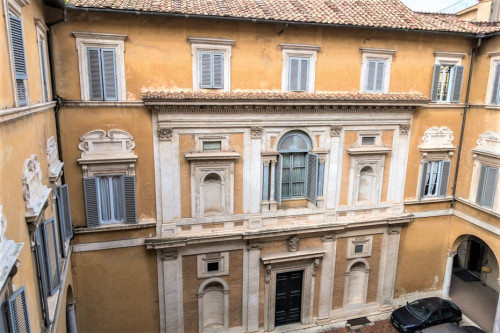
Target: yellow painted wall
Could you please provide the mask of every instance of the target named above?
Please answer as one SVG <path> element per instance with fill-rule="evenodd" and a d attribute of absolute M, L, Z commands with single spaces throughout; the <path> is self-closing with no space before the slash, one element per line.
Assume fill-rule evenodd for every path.
<path fill-rule="evenodd" d="M 77 161 L 81 156 L 81 152 L 78 148 L 79 138 L 88 131 L 100 129 L 106 131 L 113 129 L 123 130 L 131 134 L 136 145 L 133 151 L 138 158 L 136 164 L 136 191 L 137 217 L 139 221 L 156 221 L 156 211 L 155 184 L 153 164 L 153 142 L 151 120 L 151 115 L 149 111 L 143 108 L 109 108 L 105 107 L 95 108 L 91 107 L 79 108 L 63 107 L 60 111 L 61 137 L 63 144 L 62 149 L 63 153 L 65 178 L 69 188 L 73 225 L 80 227 L 86 226 L 85 207 L 83 193 L 82 168 Z"/>
<path fill-rule="evenodd" d="M 60 313 L 58 318 L 56 318 L 57 322 L 57 328 L 56 333 L 67 333 L 66 320 L 66 305 L 69 304 L 75 303 L 74 295 L 73 290 L 73 273 L 72 269 L 71 258 L 69 258 L 67 263 L 68 267 L 66 281 L 63 281 L 61 288 L 62 299 Z"/>
<path fill-rule="evenodd" d="M 96 251 L 73 253 L 72 259 L 73 267 L 74 292 L 77 302 L 76 309 L 78 332 L 104 332 L 108 333 L 135 332 L 140 333 L 159 332 L 158 285 L 158 279 L 156 267 L 156 252 L 147 250 L 144 246 L 133 247 Z"/>

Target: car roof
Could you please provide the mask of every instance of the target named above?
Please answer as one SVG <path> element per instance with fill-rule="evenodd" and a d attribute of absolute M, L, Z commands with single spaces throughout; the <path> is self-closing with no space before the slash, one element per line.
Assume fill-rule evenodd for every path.
<path fill-rule="evenodd" d="M 438 297 L 430 297 L 428 298 L 419 299 L 418 301 L 425 306 L 426 309 L 433 311 L 442 308 L 452 307 L 448 301 Z"/>

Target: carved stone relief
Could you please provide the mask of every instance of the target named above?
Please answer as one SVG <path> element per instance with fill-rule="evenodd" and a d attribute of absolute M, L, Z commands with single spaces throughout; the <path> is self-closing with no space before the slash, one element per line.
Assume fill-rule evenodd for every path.
<path fill-rule="evenodd" d="M 6 218 L 3 214 L 3 208 L 0 202 L 0 289 L 2 289 L 8 277 L 11 270 L 15 263 L 23 245 L 22 243 L 17 244 L 12 240 L 7 240 L 6 235 L 7 222 Z"/>
<path fill-rule="evenodd" d="M 78 147 L 82 152 L 81 157 L 84 159 L 92 159 L 92 157 L 103 157 L 109 159 L 115 157 L 122 157 L 133 156 L 133 150 L 135 147 L 135 143 L 132 136 L 128 133 L 124 131 L 116 129 L 112 129 L 106 133 L 104 130 L 95 130 L 85 133 L 80 139 L 80 143 Z"/>
<path fill-rule="evenodd" d="M 400 134 L 404 135 L 408 135 L 410 130 L 411 126 L 410 124 L 401 124 L 400 127 Z"/>
<path fill-rule="evenodd" d="M 338 125 L 331 125 L 331 130 L 330 135 L 333 136 L 340 136 L 340 135 L 342 131 L 342 126 Z"/>
<path fill-rule="evenodd" d="M 47 157 L 49 169 L 49 179 L 54 182 L 62 173 L 63 162 L 59 160 L 57 143 L 53 135 L 47 141 Z"/>
<path fill-rule="evenodd" d="M 161 141 L 171 141 L 173 132 L 172 128 L 158 128 L 157 133 L 160 140 Z"/>
<path fill-rule="evenodd" d="M 479 152 L 477 151 L 492 153 L 492 154 L 500 156 L 500 132 L 496 133 L 492 131 L 487 131 L 479 136 L 478 140 L 476 141 L 477 145 L 477 147 L 473 150 L 477 152 Z"/>
<path fill-rule="evenodd" d="M 295 252 L 299 249 L 300 241 L 299 237 L 295 236 L 292 236 L 288 241 L 288 251 L 291 252 Z"/>
<path fill-rule="evenodd" d="M 23 194 L 26 205 L 26 217 L 30 219 L 38 217 L 47 200 L 51 190 L 46 186 L 42 184 L 42 173 L 39 161 L 37 155 L 31 155 L 24 163 L 22 176 Z"/>
<path fill-rule="evenodd" d="M 432 127 L 425 131 L 420 148 L 455 148 L 452 143 L 454 139 L 453 132 L 450 128 L 444 126 L 442 127 Z"/>
<path fill-rule="evenodd" d="M 263 128 L 262 127 L 252 126 L 251 129 L 251 138 L 256 139 L 262 138 L 261 137 Z"/>

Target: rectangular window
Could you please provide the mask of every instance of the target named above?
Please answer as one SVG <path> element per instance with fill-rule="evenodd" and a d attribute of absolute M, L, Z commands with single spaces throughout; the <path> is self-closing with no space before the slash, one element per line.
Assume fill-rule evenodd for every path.
<path fill-rule="evenodd" d="M 14 65 L 16 88 L 17 101 L 19 106 L 23 106 L 27 104 L 26 89 L 27 72 L 25 51 L 24 42 L 23 30 L 22 23 L 22 19 L 9 14 L 10 32 L 11 41 L 12 45 L 12 54 Z"/>
<path fill-rule="evenodd" d="M 203 144 L 203 150 L 221 150 L 221 141 L 204 141 Z"/>
<path fill-rule="evenodd" d="M 375 137 L 362 137 L 362 145 L 374 145 L 375 143 Z"/>
<path fill-rule="evenodd" d="M 115 49 L 109 48 L 89 48 L 87 50 L 88 68 L 90 96 L 90 100 L 99 101 L 118 100 L 117 86 L 116 63 Z"/>
<path fill-rule="evenodd" d="M 219 270 L 219 261 L 215 261 L 217 262 L 207 262 L 207 267 L 206 271 L 209 272 L 218 272 Z"/>
<path fill-rule="evenodd" d="M 47 72 L 45 56 L 45 48 L 44 41 L 40 40 L 39 45 L 40 59 L 41 67 L 42 89 L 44 98 L 44 101 L 49 101 L 48 90 L 48 85 Z"/>
<path fill-rule="evenodd" d="M 355 254 L 362 253 L 363 251 L 364 245 L 355 245 L 354 252 Z"/>
<path fill-rule="evenodd" d="M 499 82 L 500 80 L 500 64 L 497 64 L 495 67 L 495 72 L 493 82 L 493 86 L 491 98 L 491 104 L 500 104 L 499 90 L 500 86 Z"/>
<path fill-rule="evenodd" d="M 420 194 L 420 198 L 429 197 L 445 197 L 447 193 L 448 182 L 451 163 L 448 161 L 430 161 L 422 164 L 422 173 Z"/>
<path fill-rule="evenodd" d="M 135 185 L 135 176 L 116 175 L 101 176 L 84 178 L 84 186 L 87 221 L 87 227 L 96 227 L 103 224 L 124 223 L 136 223 L 136 208 Z"/>
<path fill-rule="evenodd" d="M 462 84 L 464 71 L 464 67 L 462 66 L 450 64 L 438 64 L 434 66 L 431 94 L 431 100 L 439 102 L 459 102 L 461 93 Z"/>
<path fill-rule="evenodd" d="M 482 164 L 479 177 L 478 188 L 476 198 L 476 203 L 481 206 L 489 208 L 493 208 L 495 198 L 495 194 L 498 178 L 499 168 L 483 165 Z"/>
<path fill-rule="evenodd" d="M 282 154 L 282 174 L 281 183 L 282 189 L 281 194 L 282 198 L 287 199 L 294 198 L 305 197 L 306 167 L 306 154 L 302 153 L 294 153 L 290 154 Z"/>
<path fill-rule="evenodd" d="M 209 89 L 224 89 L 224 53 L 216 52 L 199 52 L 200 62 L 200 88 Z"/>
<path fill-rule="evenodd" d="M 368 60 L 366 68 L 367 71 L 366 76 L 366 83 L 365 92 L 384 92 L 384 82 L 385 68 L 386 62 L 383 60 Z"/>
<path fill-rule="evenodd" d="M 309 74 L 309 63 L 310 59 L 302 57 L 289 57 L 289 70 L 288 91 L 309 91 L 309 84 L 308 80 Z"/>

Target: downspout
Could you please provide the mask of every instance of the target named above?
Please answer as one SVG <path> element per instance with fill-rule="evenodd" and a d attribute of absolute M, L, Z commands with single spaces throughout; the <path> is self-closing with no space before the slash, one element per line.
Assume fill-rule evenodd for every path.
<path fill-rule="evenodd" d="M 60 132 L 59 110 L 62 104 L 62 100 L 57 94 L 57 88 L 55 76 L 55 71 L 53 63 L 54 62 L 53 55 L 52 30 L 53 26 L 59 23 L 67 21 L 67 9 L 63 7 L 62 18 L 52 22 L 46 24 L 48 28 L 47 35 L 48 51 L 49 64 L 51 81 L 52 99 L 57 101 L 54 109 L 56 132 L 56 137 L 58 149 L 58 156 L 60 161 L 63 161 L 62 149 L 62 144 Z M 65 184 L 65 177 L 64 172 L 61 177 L 62 184 Z"/>
<path fill-rule="evenodd" d="M 454 206 L 456 199 L 456 190 L 459 170 L 461 158 L 463 143 L 464 134 L 467 114 L 468 110 L 470 107 L 469 103 L 471 83 L 474 64 L 475 57 L 478 50 L 481 44 L 482 39 L 485 35 L 481 34 L 477 38 L 477 46 L 473 47 L 471 52 L 470 67 L 467 84 L 467 87 L 463 111 L 459 143 L 457 157 L 457 162 L 454 177 L 453 185 L 452 200 L 450 204 L 450 208 L 454 208 Z"/>

